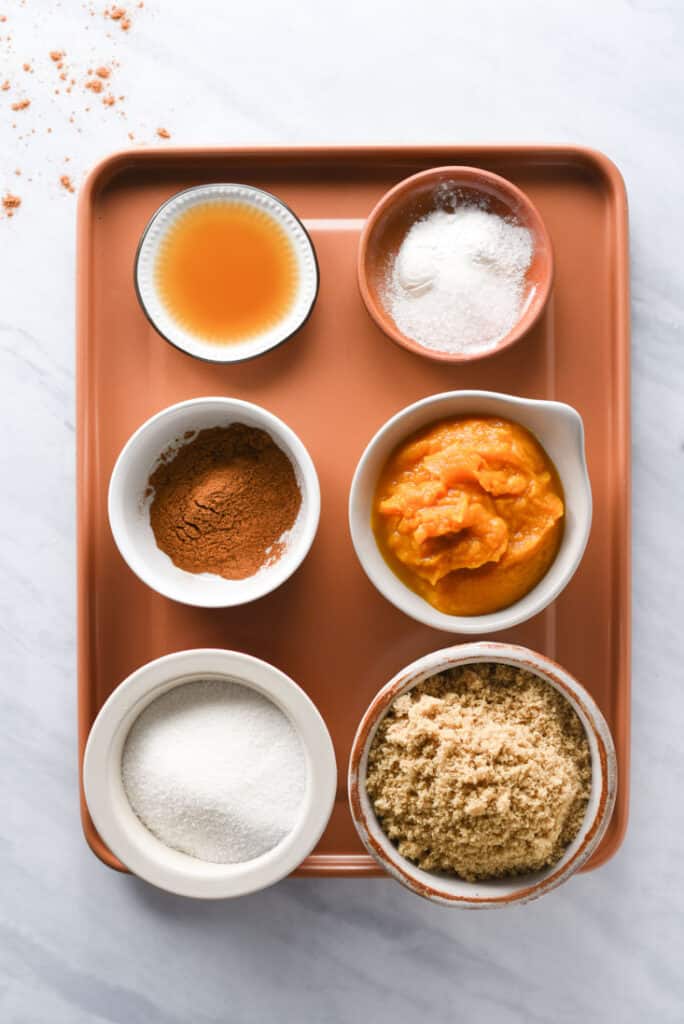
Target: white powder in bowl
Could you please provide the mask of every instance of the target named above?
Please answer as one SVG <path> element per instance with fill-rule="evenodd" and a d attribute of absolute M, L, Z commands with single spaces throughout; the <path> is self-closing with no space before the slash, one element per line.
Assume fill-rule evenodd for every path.
<path fill-rule="evenodd" d="M 276 847 L 295 827 L 305 793 L 307 772 L 302 742 L 286 715 L 271 701 L 249 687 L 226 680 L 206 679 L 181 684 L 151 702 L 136 719 L 127 737 L 122 755 L 122 780 L 128 800 L 141 822 L 165 845 L 204 861 L 218 863 L 247 862 Z"/>
<path fill-rule="evenodd" d="M 423 346 L 438 351 L 475 354 L 495 347 L 520 318 L 526 299 L 525 274 L 532 260 L 533 240 L 529 230 L 475 204 L 461 204 L 450 210 L 436 209 L 411 226 L 390 269 L 386 288 L 385 301 L 399 330 Z"/>

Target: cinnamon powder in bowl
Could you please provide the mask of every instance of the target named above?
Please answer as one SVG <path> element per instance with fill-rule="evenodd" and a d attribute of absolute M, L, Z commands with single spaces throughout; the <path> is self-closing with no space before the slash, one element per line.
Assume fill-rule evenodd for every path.
<path fill-rule="evenodd" d="M 303 443 L 285 423 L 261 407 L 241 400 L 217 397 L 196 399 L 174 405 L 152 417 L 133 434 L 118 458 L 110 482 L 108 509 L 113 537 L 125 562 L 147 585 L 168 598 L 199 607 L 230 607 L 250 602 L 276 589 L 301 565 L 314 539 L 320 514 L 320 491 L 315 467 Z"/>
<path fill-rule="evenodd" d="M 204 429 L 177 450 L 170 450 L 149 478 L 149 485 L 154 496 L 150 508 L 150 521 L 158 547 L 168 555 L 177 567 L 191 573 L 212 573 L 236 581 L 252 576 L 264 566 L 278 560 L 286 546 L 282 538 L 294 527 L 302 500 L 293 465 L 285 454 L 265 431 L 237 422 L 228 426 Z"/>

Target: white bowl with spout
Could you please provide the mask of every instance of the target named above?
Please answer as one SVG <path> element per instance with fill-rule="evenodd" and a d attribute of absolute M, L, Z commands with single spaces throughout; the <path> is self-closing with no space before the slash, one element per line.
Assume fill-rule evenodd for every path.
<path fill-rule="evenodd" d="M 384 597 L 414 620 L 442 631 L 464 634 L 482 634 L 508 629 L 535 616 L 550 604 L 567 586 L 579 565 L 589 537 L 592 518 L 592 496 L 585 455 L 583 422 L 579 413 L 571 406 L 560 402 L 529 399 L 491 392 L 473 390 L 448 392 L 427 397 L 401 410 L 375 434 L 361 457 L 352 481 L 349 500 L 349 525 L 355 551 L 367 576 Z M 416 431 L 440 420 L 465 415 L 497 416 L 521 424 L 535 436 L 555 465 L 564 491 L 565 516 L 563 536 L 557 555 L 546 573 L 534 588 L 510 606 L 492 613 L 469 616 L 450 615 L 436 609 L 399 579 L 385 561 L 374 536 L 371 520 L 372 505 L 379 476 L 393 450 Z"/>

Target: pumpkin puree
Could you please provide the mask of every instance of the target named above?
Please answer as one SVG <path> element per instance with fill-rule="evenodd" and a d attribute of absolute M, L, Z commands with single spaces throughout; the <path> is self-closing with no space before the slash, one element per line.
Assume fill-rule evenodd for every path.
<path fill-rule="evenodd" d="M 564 511 L 563 494 L 559 475 L 545 451 L 528 430 L 516 423 L 493 417 L 462 418 L 441 421 L 419 431 L 396 449 L 382 470 L 373 505 L 373 527 L 381 552 L 396 575 L 438 610 L 451 615 L 483 615 L 508 607 L 531 590 L 545 574 L 557 554 L 562 535 Z"/>

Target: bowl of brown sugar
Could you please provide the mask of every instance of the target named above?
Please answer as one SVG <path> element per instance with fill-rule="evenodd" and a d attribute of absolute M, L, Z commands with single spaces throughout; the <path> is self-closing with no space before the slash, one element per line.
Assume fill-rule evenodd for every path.
<path fill-rule="evenodd" d="M 128 566 L 143 582 L 166 597 L 197 607 L 229 607 L 244 604 L 268 594 L 288 579 L 306 557 L 317 530 L 320 511 L 320 492 L 315 466 L 304 444 L 285 423 L 260 406 L 232 398 L 208 397 L 178 403 L 150 418 L 134 433 L 121 452 L 111 476 L 108 501 L 109 520 L 115 543 Z"/>
<path fill-rule="evenodd" d="M 429 654 L 405 668 L 380 690 L 361 720 L 350 754 L 348 783 L 351 814 L 363 845 L 386 871 L 412 891 L 437 903 L 464 908 L 494 907 L 530 902 L 565 882 L 588 862 L 604 835 L 613 810 L 617 784 L 615 749 L 608 725 L 588 691 L 565 670 L 546 657 L 519 646 L 484 641 L 456 646 Z"/>

